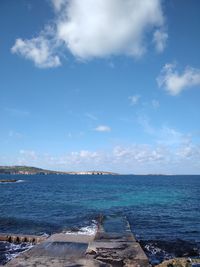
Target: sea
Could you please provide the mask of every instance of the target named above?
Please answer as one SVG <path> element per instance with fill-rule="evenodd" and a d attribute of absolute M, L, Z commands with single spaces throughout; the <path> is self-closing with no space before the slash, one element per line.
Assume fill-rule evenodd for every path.
<path fill-rule="evenodd" d="M 126 217 L 129 222 L 132 231 L 142 246 L 149 258 L 150 262 L 154 265 L 166 259 L 182 256 L 189 257 L 200 257 L 200 176 L 184 175 L 173 176 L 159 175 L 59 175 L 1 175 L 0 179 L 19 179 L 18 183 L 0 183 L 0 233 L 12 233 L 46 235 L 63 231 L 76 231 L 77 234 L 85 231 L 88 233 L 95 231 L 96 219 L 100 214 L 115 217 L 122 216 Z M 22 251 L 29 249 L 32 244 L 12 244 L 5 242 L 0 242 L 0 265 L 5 263 L 10 259 Z"/>

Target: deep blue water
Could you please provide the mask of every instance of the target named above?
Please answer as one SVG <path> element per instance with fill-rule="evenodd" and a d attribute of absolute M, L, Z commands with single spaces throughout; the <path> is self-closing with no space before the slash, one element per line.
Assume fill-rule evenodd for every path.
<path fill-rule="evenodd" d="M 100 213 L 107 215 L 126 215 L 130 223 L 132 230 L 139 240 L 151 241 L 175 241 L 179 239 L 197 244 L 200 243 L 200 176 L 95 176 L 85 175 L 81 176 L 71 175 L 33 175 L 27 176 L 11 175 L 1 175 L 1 178 L 20 179 L 25 181 L 21 183 L 14 183 L 0 184 L 0 232 L 27 233 L 32 234 L 51 233 L 56 232 L 73 227 L 78 227 L 90 225 L 92 220 Z"/>

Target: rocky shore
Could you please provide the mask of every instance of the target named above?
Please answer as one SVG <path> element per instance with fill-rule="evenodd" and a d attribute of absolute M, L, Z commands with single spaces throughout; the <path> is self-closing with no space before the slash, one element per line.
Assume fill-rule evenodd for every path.
<path fill-rule="evenodd" d="M 157 267 L 200 267 L 200 257 L 199 259 L 191 258 L 193 259 L 189 258 L 176 258 L 168 260 L 167 260 L 163 262 L 158 265 L 155 266 Z"/>
<path fill-rule="evenodd" d="M 16 179 L 0 179 L 0 183 L 14 183 L 19 181 Z"/>
<path fill-rule="evenodd" d="M 141 240 L 140 243 L 142 247 L 147 255 L 149 259 L 151 264 L 154 266 L 159 264 L 160 263 L 173 258 L 184 258 L 186 259 L 190 257 L 193 258 L 200 258 L 200 249 L 199 244 L 195 242 L 178 239 L 169 241 L 165 240 Z"/>

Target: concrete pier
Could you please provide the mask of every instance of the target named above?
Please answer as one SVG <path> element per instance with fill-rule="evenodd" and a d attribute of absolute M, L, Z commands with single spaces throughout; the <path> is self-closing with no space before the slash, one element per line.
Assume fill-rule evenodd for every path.
<path fill-rule="evenodd" d="M 93 258 L 102 262 L 110 264 L 110 266 L 138 266 L 145 267 L 149 266 L 148 258 L 145 254 L 140 245 L 136 240 L 131 231 L 130 226 L 128 222 L 125 217 L 120 217 L 110 217 L 106 218 L 103 224 L 102 230 L 98 231 L 93 241 L 89 245 L 87 250 L 87 254 Z"/>
<path fill-rule="evenodd" d="M 127 266 L 148 267 L 149 265 L 148 259 L 140 245 L 136 240 L 131 231 L 127 219 L 119 216 L 111 217 L 106 217 L 99 225 L 97 232 L 93 235 L 70 233 L 65 233 L 55 234 L 38 244 L 28 251 L 22 253 L 17 257 L 13 259 L 4 266 L 9 267 L 68 267 L 66 266 L 76 267 L 89 266 L 87 267 L 104 266 Z"/>

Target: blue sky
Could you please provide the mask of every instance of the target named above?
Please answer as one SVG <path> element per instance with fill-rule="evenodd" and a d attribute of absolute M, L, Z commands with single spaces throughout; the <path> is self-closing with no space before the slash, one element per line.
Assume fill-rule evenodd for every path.
<path fill-rule="evenodd" d="M 169 1 L 107 0 L 2 0 L 0 4 L 0 115 L 1 122 L 0 141 L 0 165 L 29 165 L 58 170 L 104 170 L 125 173 L 164 173 L 175 174 L 190 173 L 195 174 L 200 173 L 200 50 L 200 19 L 199 14 L 200 4 L 198 0 L 183 0 Z"/>

